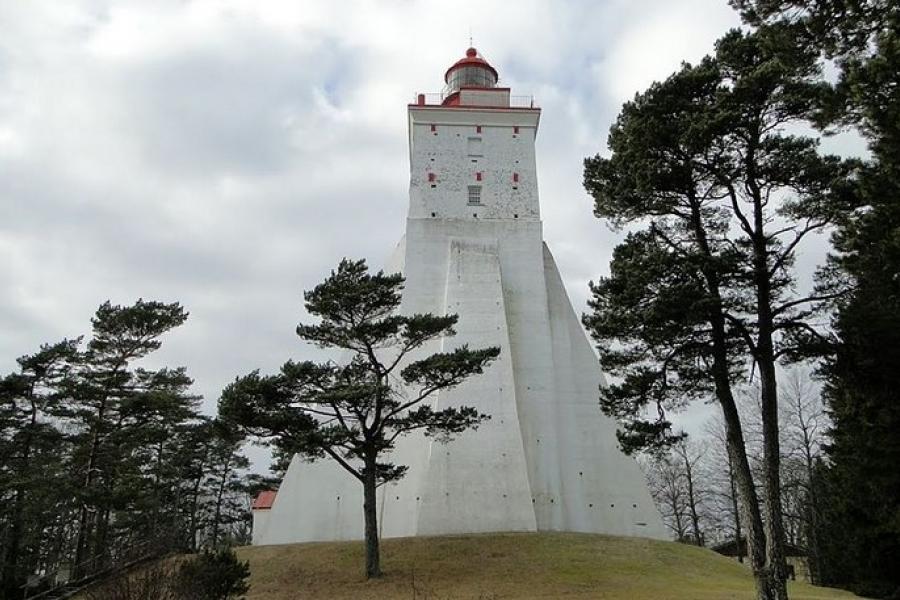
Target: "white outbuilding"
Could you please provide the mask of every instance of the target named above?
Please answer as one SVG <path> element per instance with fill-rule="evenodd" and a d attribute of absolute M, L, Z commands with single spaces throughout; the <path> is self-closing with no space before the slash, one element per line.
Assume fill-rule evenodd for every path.
<path fill-rule="evenodd" d="M 473 47 L 445 72 L 446 89 L 437 99 L 421 93 L 409 107 L 410 197 L 406 231 L 385 271 L 402 272 L 406 279 L 401 310 L 405 313 L 459 314 L 457 335 L 421 349 L 421 356 L 467 344 L 474 348 L 499 345 L 502 355 L 484 373 L 432 398 L 435 409 L 470 404 L 492 419 L 444 444 L 417 434 L 402 439 L 390 460 L 410 467 L 402 481 L 379 488 L 379 525 L 382 537 L 513 531 L 568 531 L 668 538 L 638 465 L 618 449 L 614 422 L 599 411 L 598 390 L 603 381 L 598 360 L 571 305 L 550 249 L 543 243 L 534 145 L 541 113 L 530 97 L 511 96 L 510 89 L 499 85 L 498 73 Z M 311 463 L 295 456 L 263 519 L 255 520 L 254 544 L 363 539 L 362 485 L 334 462 L 326 459 Z"/>

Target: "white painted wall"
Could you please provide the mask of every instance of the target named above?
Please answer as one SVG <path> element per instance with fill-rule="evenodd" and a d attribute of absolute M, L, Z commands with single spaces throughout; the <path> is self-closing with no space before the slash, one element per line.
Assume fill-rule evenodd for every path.
<path fill-rule="evenodd" d="M 410 144 L 410 218 L 435 218 L 536 220 L 540 218 L 534 145 L 540 113 L 538 109 L 484 109 L 411 106 L 409 110 Z M 468 206 L 468 186 L 482 186 L 482 206 Z M 469 155 L 470 138 L 480 140 L 481 154 Z M 481 182 L 475 177 L 478 172 L 483 173 Z M 434 174 L 434 181 L 429 180 L 429 174 Z M 518 172 L 519 182 L 513 181 Z"/>
<path fill-rule="evenodd" d="M 600 412 L 597 391 L 603 380 L 597 359 L 570 304 L 551 253 L 542 241 L 534 151 L 539 110 L 448 108 L 410 106 L 410 207 L 406 234 L 386 268 L 404 273 L 406 280 L 401 312 L 459 313 L 458 336 L 429 344 L 409 360 L 467 343 L 474 347 L 501 346 L 501 356 L 485 373 L 431 399 L 434 407 L 472 405 L 493 418 L 445 445 L 416 434 L 401 440 L 391 459 L 410 468 L 404 480 L 380 488 L 380 526 L 383 537 L 495 531 L 563 530 L 667 538 L 637 464 L 618 450 L 614 423 Z M 362 486 L 333 461 L 304 462 L 294 457 L 272 508 L 269 524 L 253 543 L 280 543 L 363 538 Z M 469 206 L 467 187 L 482 184 L 482 206 Z M 480 137 L 481 156 L 470 155 L 468 137 Z M 514 186 L 512 173 L 520 173 Z"/>
<path fill-rule="evenodd" d="M 258 545 L 265 542 L 268 527 L 270 510 L 268 509 L 252 509 L 252 530 L 251 543 L 254 545 Z"/>

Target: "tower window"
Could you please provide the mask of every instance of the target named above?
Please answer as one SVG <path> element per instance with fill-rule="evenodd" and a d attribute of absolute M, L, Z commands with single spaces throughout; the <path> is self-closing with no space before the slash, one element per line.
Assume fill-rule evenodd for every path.
<path fill-rule="evenodd" d="M 467 152 L 469 156 L 483 156 L 482 147 L 482 137 L 469 137 L 467 141 Z"/>
<path fill-rule="evenodd" d="M 480 172 L 476 172 L 476 180 L 478 181 L 482 181 L 482 172 L 478 171 Z"/>
<path fill-rule="evenodd" d="M 481 194 L 482 186 L 468 186 L 468 205 L 481 205 Z"/>
<path fill-rule="evenodd" d="M 476 133 L 482 133 L 482 127 L 483 126 L 480 125 L 476 126 Z"/>
<path fill-rule="evenodd" d="M 519 126 L 514 126 L 513 129 L 513 134 L 518 134 L 519 132 Z"/>

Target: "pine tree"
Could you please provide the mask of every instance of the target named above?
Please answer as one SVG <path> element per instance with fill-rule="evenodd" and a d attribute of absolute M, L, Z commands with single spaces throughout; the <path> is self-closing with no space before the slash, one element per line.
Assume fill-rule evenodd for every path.
<path fill-rule="evenodd" d="M 19 371 L 0 379 L 0 491 L 0 521 L 3 525 L 0 546 L 3 567 L 0 588 L 10 598 L 23 583 L 33 566 L 41 562 L 41 550 L 53 511 L 65 498 L 66 488 L 54 484 L 53 477 L 62 471 L 65 439 L 54 423 L 64 381 L 69 377 L 79 340 L 65 340 L 56 344 L 42 346 L 38 352 L 18 359 Z"/>
<path fill-rule="evenodd" d="M 208 465 L 204 482 L 206 500 L 204 504 L 205 522 L 205 545 L 210 548 L 219 548 L 240 535 L 240 529 L 246 524 L 250 514 L 246 501 L 249 497 L 245 472 L 250 465 L 249 461 L 240 451 L 243 439 L 234 428 L 226 426 L 222 421 L 213 423 L 213 432 L 208 448 Z"/>
<path fill-rule="evenodd" d="M 821 373 L 827 381 L 825 393 L 833 426 L 827 451 L 831 466 L 824 462 L 817 470 L 818 498 L 822 503 L 818 539 L 822 546 L 822 580 L 826 583 L 855 587 L 868 595 L 887 595 L 900 589 L 900 575 L 893 560 L 900 552 L 900 445 L 896 433 L 900 427 L 897 392 L 900 384 L 900 236 L 900 5 L 888 0 L 859 0 L 848 2 L 785 0 L 732 0 L 747 22 L 760 28 L 791 26 L 799 46 L 817 51 L 837 65 L 838 77 L 819 113 L 818 125 L 827 131 L 851 125 L 867 139 L 872 154 L 858 180 L 858 203 L 842 217 L 833 240 L 836 252 L 821 279 L 823 288 L 845 290 L 836 306 L 833 343 L 817 347 L 826 360 Z"/>
<path fill-rule="evenodd" d="M 784 125 L 808 118 L 821 94 L 815 52 L 803 52 L 790 43 L 790 30 L 773 28 L 752 36 L 733 30 L 717 42 L 715 55 L 694 66 L 689 65 L 626 104 L 608 139 L 612 157 L 587 159 L 584 183 L 595 199 L 595 214 L 616 224 L 646 223 L 644 230 L 631 234 L 615 252 L 610 276 L 593 286 L 592 314 L 584 321 L 601 346 L 601 361 L 622 381 L 602 393 L 606 411 L 626 421 L 622 440 L 626 449 L 666 443 L 671 434 L 666 412 L 713 393 L 722 408 L 749 541 L 750 556 L 760 598 L 786 599 L 778 424 L 777 361 L 798 352 L 797 338 L 822 335 L 809 323 L 815 305 L 829 296 L 796 296 L 792 268 L 796 248 L 807 236 L 828 226 L 849 193 L 845 184 L 854 164 L 818 154 L 814 140 L 783 133 Z M 732 388 L 750 363 L 759 374 L 763 436 L 763 509 L 760 513 Z M 647 421 L 640 412 L 648 405 L 657 408 L 658 419 Z"/>
<path fill-rule="evenodd" d="M 19 358 L 19 370 L 0 379 L 0 572 L 4 594 L 19 598 L 26 577 L 43 571 L 51 580 L 59 567 L 75 566 L 74 578 L 148 554 L 196 549 L 198 542 L 207 545 L 210 531 L 220 545 L 245 539 L 249 518 L 248 484 L 243 470 L 247 462 L 240 452 L 240 437 L 231 429 L 196 412 L 199 398 L 189 392 L 192 381 L 184 368 L 143 369 L 138 362 L 160 347 L 163 334 L 184 322 L 187 315 L 179 305 L 140 301 L 130 306 L 101 305 L 93 321 L 93 337 L 83 349 L 80 338 L 42 347 L 36 354 Z"/>
<path fill-rule="evenodd" d="M 77 497 L 81 507 L 78 513 L 74 560 L 77 575 L 111 560 L 114 549 L 114 511 L 141 501 L 142 494 L 134 492 L 142 486 L 146 466 L 138 432 L 149 431 L 151 404 L 173 402 L 182 410 L 191 405 L 192 399 L 183 397 L 183 393 L 190 381 L 181 370 L 155 372 L 132 368 L 133 363 L 161 347 L 160 337 L 186 320 L 187 314 L 180 305 L 139 300 L 132 306 L 115 306 L 108 302 L 101 305 L 92 321 L 93 331 L 77 375 L 78 379 L 66 417 L 77 430 L 73 440 L 77 446 L 72 458 L 75 474 L 81 478 L 77 485 Z"/>
<path fill-rule="evenodd" d="M 254 434 L 271 438 L 284 453 L 299 453 L 314 459 L 329 457 L 363 485 L 366 552 L 366 574 L 369 578 L 381 576 L 376 507 L 376 487 L 403 477 L 408 467 L 390 462 L 390 453 L 398 437 L 419 430 L 443 440 L 477 425 L 487 417 L 471 407 L 433 409 L 426 401 L 434 392 L 453 388 L 472 375 L 479 374 L 500 353 L 498 348 L 472 350 L 464 345 L 455 350 L 435 354 L 409 362 L 410 354 L 436 339 L 453 335 L 457 315 L 437 316 L 429 314 L 401 315 L 399 311 L 403 278 L 400 274 L 369 273 L 365 262 L 344 260 L 323 283 L 304 294 L 307 312 L 321 319 L 318 324 L 297 326 L 298 336 L 322 347 L 344 350 L 350 357 L 343 365 L 287 362 L 276 376 L 260 376 L 257 371 L 239 379 L 224 390 L 219 405 L 220 414 Z"/>

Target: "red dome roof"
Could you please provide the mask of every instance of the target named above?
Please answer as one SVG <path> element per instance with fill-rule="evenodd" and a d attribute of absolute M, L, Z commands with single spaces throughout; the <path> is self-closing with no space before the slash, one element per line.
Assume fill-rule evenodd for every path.
<path fill-rule="evenodd" d="M 485 59 L 478 55 L 478 51 L 473 47 L 471 47 L 466 50 L 466 56 L 455 63 L 445 72 L 445 83 L 449 83 L 449 77 L 452 72 L 458 68 L 469 66 L 479 66 L 487 69 L 491 71 L 496 79 L 499 78 L 498 73 Z"/>

